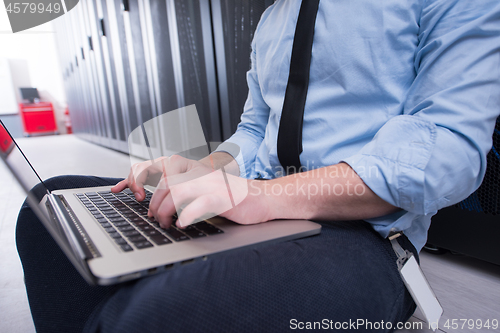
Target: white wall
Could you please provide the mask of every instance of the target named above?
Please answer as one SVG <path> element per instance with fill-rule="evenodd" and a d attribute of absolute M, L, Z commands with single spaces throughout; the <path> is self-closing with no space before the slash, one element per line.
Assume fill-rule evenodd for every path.
<path fill-rule="evenodd" d="M 1 94 L 0 103 L 0 115 L 11 114 L 16 114 L 18 111 L 18 107 L 16 97 L 16 92 L 14 91 L 14 87 L 11 76 L 11 72 L 10 68 L 9 61 L 0 57 L 0 96 Z"/>
<path fill-rule="evenodd" d="M 32 86 L 37 88 L 40 92 L 45 91 L 52 95 L 57 102 L 62 106 L 66 106 L 66 99 L 63 86 L 62 74 L 60 69 L 55 40 L 55 33 L 51 22 L 20 32 L 13 34 L 10 25 L 4 4 L 0 2 L 0 58 L 25 59 L 28 64 Z"/>

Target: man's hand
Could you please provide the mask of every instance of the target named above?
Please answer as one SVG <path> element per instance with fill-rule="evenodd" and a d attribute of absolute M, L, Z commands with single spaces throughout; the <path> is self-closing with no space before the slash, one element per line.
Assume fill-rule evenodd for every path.
<path fill-rule="evenodd" d="M 220 169 L 209 173 L 201 177 L 197 177 L 186 181 L 187 174 L 180 174 L 167 177 L 162 179 L 151 200 L 149 213 L 164 227 L 168 227 L 171 223 L 171 216 L 177 211 L 181 210 L 177 224 L 180 228 L 217 215 L 224 217 L 241 224 L 252 224 L 267 221 L 266 204 L 262 197 L 248 195 L 249 180 L 234 176 Z"/>
<path fill-rule="evenodd" d="M 217 170 L 213 167 L 220 167 L 220 161 L 209 161 L 210 157 L 202 161 L 195 161 L 174 155 L 134 165 L 127 179 L 120 182 L 111 189 L 115 193 L 129 187 L 140 201 L 145 199 L 144 184 L 156 185 L 150 179 L 160 180 L 151 200 L 148 215 L 155 218 L 162 227 L 170 227 L 174 213 L 179 213 L 178 226 L 183 227 L 206 218 L 220 215 L 238 223 L 248 224 L 266 221 L 267 212 L 264 201 L 257 197 L 247 198 L 248 190 L 248 180 L 226 173 L 224 166 Z M 227 158 L 225 155 L 221 159 Z"/>
<path fill-rule="evenodd" d="M 111 191 L 116 193 L 121 191 L 128 187 L 134 194 L 138 201 L 144 200 L 145 196 L 144 185 L 158 186 L 152 198 L 148 215 L 153 217 L 158 213 L 160 197 L 164 197 L 170 193 L 170 186 L 198 178 L 213 172 L 211 168 L 200 162 L 174 155 L 170 157 L 161 157 L 153 161 L 147 161 L 133 165 L 128 177 L 113 187 Z M 176 212 L 174 208 L 173 212 L 169 209 L 170 215 L 163 215 L 157 220 L 161 223 L 167 225 L 171 224 L 172 215 Z"/>
<path fill-rule="evenodd" d="M 161 157 L 153 161 L 148 161 L 135 164 L 132 167 L 128 177 L 114 186 L 111 190 L 116 193 L 121 191 L 128 187 L 134 194 L 137 200 L 142 201 L 145 197 L 144 185 L 157 186 L 161 178 L 170 176 L 186 174 L 176 178 L 176 182 L 180 182 L 200 177 L 213 171 L 209 167 L 197 161 L 186 159 L 176 155 L 169 157 Z"/>

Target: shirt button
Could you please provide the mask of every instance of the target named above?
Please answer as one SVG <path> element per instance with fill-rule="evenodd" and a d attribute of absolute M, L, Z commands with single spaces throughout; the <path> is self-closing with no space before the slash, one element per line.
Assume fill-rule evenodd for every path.
<path fill-rule="evenodd" d="M 284 174 L 283 173 L 282 171 L 278 171 L 274 174 L 278 177 L 280 177 Z"/>

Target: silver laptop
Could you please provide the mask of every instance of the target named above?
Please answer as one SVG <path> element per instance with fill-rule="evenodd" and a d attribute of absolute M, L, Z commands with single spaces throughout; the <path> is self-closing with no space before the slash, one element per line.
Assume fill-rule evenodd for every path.
<path fill-rule="evenodd" d="M 147 218 L 147 207 L 153 188 L 149 190 L 145 201 L 137 202 L 131 192 L 127 190 L 117 194 L 112 194 L 109 187 L 83 188 L 48 192 L 40 203 L 29 191 L 32 186 L 41 180 L 8 131 L 0 120 L 0 153 L 2 159 L 26 192 L 28 202 L 49 232 L 81 275 L 91 284 L 108 285 L 138 278 L 172 269 L 198 261 L 205 261 L 220 253 L 262 243 L 283 241 L 319 234 L 322 226 L 314 222 L 303 220 L 279 220 L 253 225 L 240 225 L 220 217 L 214 217 L 181 230 L 174 227 L 163 229 L 153 220 Z"/>

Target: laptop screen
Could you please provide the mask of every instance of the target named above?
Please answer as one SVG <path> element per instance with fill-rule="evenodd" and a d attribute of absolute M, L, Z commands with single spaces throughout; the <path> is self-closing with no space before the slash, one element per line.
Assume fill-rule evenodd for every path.
<path fill-rule="evenodd" d="M 9 154 L 12 149 L 14 144 L 12 139 L 9 134 L 5 129 L 3 126 L 3 122 L 1 127 L 0 130 L 0 154 L 5 155 L 5 156 Z"/>
<path fill-rule="evenodd" d="M 84 261 L 80 260 L 73 247 L 59 224 L 49 217 L 47 209 L 41 209 L 38 199 L 29 190 L 41 182 L 41 180 L 31 165 L 17 145 L 17 144 L 0 119 L 0 156 L 3 161 L 23 188 L 27 195 L 27 201 L 35 213 L 61 248 L 68 258 L 87 281 L 93 283 L 92 276 L 89 271 L 88 267 Z"/>
<path fill-rule="evenodd" d="M 8 167 L 17 179 L 25 191 L 27 192 L 41 181 L 33 168 L 17 145 L 2 121 L 0 119 L 0 154 L 3 160 Z"/>

